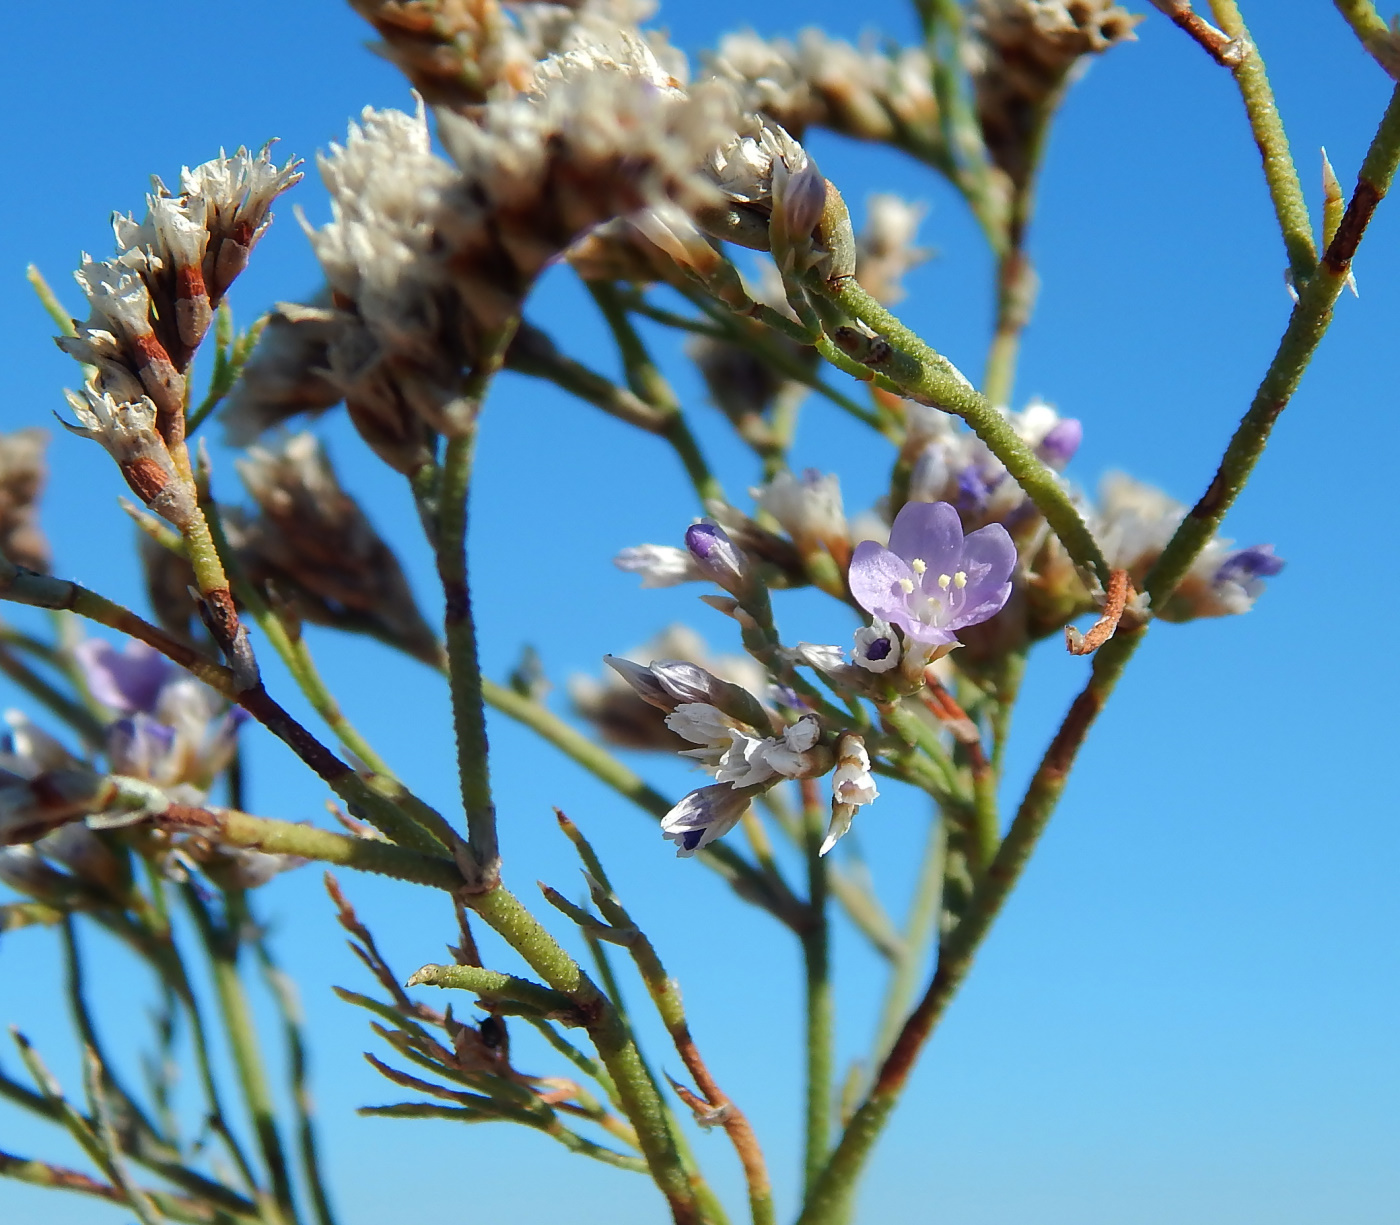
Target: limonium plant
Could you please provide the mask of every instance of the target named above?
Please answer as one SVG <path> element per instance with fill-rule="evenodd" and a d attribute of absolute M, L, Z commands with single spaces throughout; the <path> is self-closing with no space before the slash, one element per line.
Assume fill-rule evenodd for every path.
<path fill-rule="evenodd" d="M 1400 103 L 1387 109 L 1349 193 L 1327 167 L 1323 215 L 1311 220 L 1262 60 L 1233 0 L 1153 0 L 1153 23 L 1110 0 L 914 0 L 919 40 L 854 46 L 811 29 L 774 41 L 738 32 L 689 64 L 635 0 L 351 0 L 405 79 L 401 109 L 365 110 L 314 163 L 332 199 L 324 225 L 300 217 L 325 286 L 237 331 L 225 297 L 307 165 L 263 147 L 196 163 L 114 220 L 115 251 L 76 268 L 83 312 L 31 272 L 74 364 L 54 457 L 97 443 L 124 480 L 149 607 L 132 610 L 55 573 L 40 517 L 46 441 L 34 428 L 0 436 L 0 597 L 50 612 L 48 634 L 0 622 L 0 670 L 26 694 L 0 745 L 0 923 L 7 939 L 58 939 L 68 968 L 69 1011 L 84 1057 L 82 1084 L 60 1084 L 44 1057 L 53 1034 L 19 1035 L 0 1076 L 6 1102 L 68 1132 L 87 1162 L 79 1170 L 0 1137 L 0 1175 L 113 1203 L 140 1221 L 332 1225 L 338 1208 L 319 1161 L 295 997 L 260 918 L 258 889 L 280 873 L 328 868 L 329 903 L 369 975 L 340 997 L 367 1014 L 369 1055 L 393 1101 L 365 1107 L 381 1116 L 511 1124 L 656 1185 L 655 1219 L 692 1225 L 778 1220 L 764 1138 L 703 1055 L 659 948 L 637 924 L 562 794 L 557 824 L 584 868 L 585 895 L 516 880 L 499 850 L 485 711 L 517 722 L 650 818 L 657 873 L 702 874 L 796 937 L 806 978 L 799 1225 L 842 1225 L 892 1110 L 1046 828 L 1085 738 L 1154 624 L 1246 613 L 1284 566 L 1269 544 L 1236 547 L 1219 532 L 1324 334 L 1400 156 Z M 1286 247 L 1292 315 L 1211 481 L 1190 508 L 1123 474 L 1090 496 L 1064 476 L 1084 428 L 1046 403 L 1013 400 L 1018 347 L 1036 298 L 1028 237 L 1038 171 L 1058 107 L 1089 61 L 1141 36 L 1190 39 L 1238 86 Z M 473 606 L 508 596 L 475 588 L 466 547 L 474 468 L 506 462 L 476 441 L 500 371 L 550 384 L 671 450 L 694 491 L 693 516 L 620 549 L 615 562 L 647 588 L 693 584 L 709 619 L 615 651 L 553 703 L 533 660 L 502 681 L 483 674 Z M 996 321 L 979 385 L 892 314 L 919 249 L 920 206 L 882 193 L 856 233 L 843 195 L 870 185 L 829 182 L 803 144 L 817 128 L 891 148 L 952 185 L 993 254 Z M 436 671 L 451 700 L 460 801 L 439 812 L 386 763 L 343 712 L 301 629 L 308 622 L 375 639 Z M 340 413 L 413 498 L 440 586 L 441 618 L 425 616 L 403 566 L 306 422 Z M 101 1041 L 79 947 L 100 928 L 152 970 L 159 993 L 149 1084 L 139 1091 Z M 363 871 L 448 897 L 455 911 L 450 962 L 391 967 L 352 898 Z M 1022 676 L 1035 652 L 1083 655 L 1084 680 L 1018 803 L 1001 809 L 1003 763 Z M 847 414 L 886 446 L 885 492 L 872 508 L 848 515 L 837 471 L 794 470 L 789 461 L 806 399 Z M 833 1070 L 831 932 L 845 923 L 889 969 L 889 990 L 868 1057 L 840 1084 Z M 762 477 L 749 502 L 728 499 L 648 338 L 659 327 L 679 333 L 706 389 Z M 919 795 L 935 816 L 906 923 L 896 923 L 847 833 L 886 836 L 869 814 L 895 795 Z M 242 744 L 270 734 L 323 784 L 334 819 L 277 820 L 245 810 Z M 620 377 L 530 320 L 540 274 L 562 266 L 581 281 L 614 343 Z M 808 587 L 845 609 L 851 637 L 817 642 L 776 619 L 774 591 Z M 725 1132 L 743 1171 L 748 1203 L 722 1203 L 689 1141 L 692 1124 Z M 1400 40 L 1366 0 L 1336 0 L 1381 73 L 1400 74 Z M 688 760 L 703 780 L 684 795 L 662 794 L 620 752 Z M 623 994 L 641 992 L 674 1049 L 645 1049 Z M 263 1034 L 247 1001 L 258 976 L 281 1002 L 282 1034 Z M 308 727 L 262 677 L 271 656 L 319 721 Z M 294 1091 L 282 1109 L 264 1047 L 285 1040 Z M 176 1056 L 190 1061 L 198 1119 L 184 1118 L 173 1088 Z M 226 472 L 199 442 L 215 427 L 242 453 Z M 743 653 L 716 656 L 702 636 L 728 630 Z M 197 352 L 213 372 L 196 387 Z"/>

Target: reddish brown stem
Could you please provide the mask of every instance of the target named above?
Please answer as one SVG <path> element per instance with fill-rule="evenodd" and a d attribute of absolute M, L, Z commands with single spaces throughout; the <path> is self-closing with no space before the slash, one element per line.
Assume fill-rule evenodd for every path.
<path fill-rule="evenodd" d="M 1072 655 L 1090 655 L 1112 637 L 1118 627 L 1132 593 L 1132 587 L 1126 570 L 1116 569 L 1111 572 L 1103 612 L 1099 619 L 1087 634 L 1082 634 L 1072 626 L 1065 626 L 1066 646 Z"/>

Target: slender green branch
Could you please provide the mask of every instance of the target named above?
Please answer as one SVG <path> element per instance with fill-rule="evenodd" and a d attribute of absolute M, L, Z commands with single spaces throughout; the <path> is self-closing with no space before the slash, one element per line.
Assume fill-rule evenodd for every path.
<path fill-rule="evenodd" d="M 561 992 L 534 982 L 479 967 L 463 965 L 425 965 L 413 974 L 405 984 L 410 987 L 422 985 L 469 991 L 484 999 L 492 1000 L 501 999 L 526 1005 L 533 1009 L 545 1020 L 559 1020 L 572 1025 L 580 1024 L 583 1020 L 572 1000 Z"/>
<path fill-rule="evenodd" d="M 1367 50 L 1391 77 L 1400 80 L 1400 40 L 1377 11 L 1372 0 L 1334 0 L 1335 5 Z"/>
<path fill-rule="evenodd" d="M 1363 164 L 1356 187 L 1337 232 L 1313 276 L 1302 288 L 1274 357 L 1249 408 L 1236 431 L 1207 490 L 1185 518 L 1143 583 L 1155 610 L 1162 608 L 1218 528 L 1258 462 L 1276 421 L 1287 406 L 1332 319 L 1333 309 L 1350 273 L 1352 260 L 1376 207 L 1388 191 L 1400 159 L 1400 90 L 1398 86 Z"/>
<path fill-rule="evenodd" d="M 797 1225 L 832 1225 L 839 1220 L 864 1164 L 896 1102 L 929 1035 L 969 971 L 974 956 L 1021 873 L 1062 792 L 1079 747 L 1142 636 L 1142 629 L 1117 635 L 1095 653 L 1090 681 L 1076 699 L 1042 760 L 998 853 L 979 883 L 965 915 L 943 943 L 933 979 L 921 1001 L 903 1025 L 872 1086 L 846 1128 L 828 1164 L 808 1195 Z"/>
<path fill-rule="evenodd" d="M 518 373 L 550 382 L 623 422 L 654 434 L 663 433 L 669 415 L 648 403 L 632 391 L 621 387 L 574 359 L 560 353 L 550 335 L 523 322 L 505 360 L 505 367 Z"/>
<path fill-rule="evenodd" d="M 1210 0 L 1211 9 L 1221 30 L 1246 50 L 1231 70 L 1241 94 L 1253 136 L 1262 158 L 1263 170 L 1286 250 L 1293 282 L 1300 289 L 1314 273 L 1318 257 L 1313 240 L 1311 224 L 1303 191 L 1262 57 L 1252 40 L 1235 0 Z"/>
<path fill-rule="evenodd" d="M 1095 572 L 1106 588 L 1110 567 L 1063 482 L 1012 429 L 1007 419 L 948 362 L 861 288 L 853 277 L 829 284 L 815 277 L 808 283 L 876 332 L 890 350 L 890 374 L 906 394 L 961 418 L 986 444 L 1044 516 L 1075 562 Z"/>
<path fill-rule="evenodd" d="M 512 318 L 486 340 L 483 355 L 464 383 L 463 398 L 473 416 L 464 433 L 449 439 L 436 481 L 437 511 L 432 540 L 445 601 L 444 624 L 460 790 L 467 824 L 470 888 L 489 889 L 499 876 L 499 853 L 495 809 L 489 774 L 489 748 L 484 711 L 481 676 L 467 562 L 468 504 L 479 415 L 487 392 L 504 359 L 520 320 Z"/>
<path fill-rule="evenodd" d="M 744 1169 L 753 1225 L 776 1225 L 771 1184 L 762 1150 L 746 1116 L 721 1089 L 705 1063 L 692 1036 L 682 1001 L 679 984 L 667 974 L 657 951 L 616 896 L 595 852 L 578 827 L 561 814 L 559 818 L 562 829 L 574 844 L 592 879 L 590 890 L 601 915 L 612 926 L 613 938 L 630 953 L 656 1010 L 682 1060 L 700 1092 L 699 1096 L 677 1087 L 677 1091 L 699 1116 L 725 1128 Z"/>
<path fill-rule="evenodd" d="M 180 889 L 207 954 L 221 1017 L 245 1104 L 271 1183 L 272 1199 L 279 1217 L 289 1225 L 297 1219 L 287 1158 L 277 1126 L 276 1114 L 251 1009 L 238 967 L 241 940 L 240 928 L 247 918 L 241 895 L 236 890 L 224 893 L 229 912 L 223 925 L 217 921 L 193 884 L 186 884 Z"/>
<path fill-rule="evenodd" d="M 63 335 L 71 338 L 77 335 L 74 319 L 63 306 L 35 264 L 27 265 L 26 277 L 44 309 Z"/>
<path fill-rule="evenodd" d="M 320 1160 L 313 1115 L 314 1111 L 308 1075 L 308 1058 L 303 1016 L 294 980 L 278 967 L 264 938 L 260 935 L 254 942 L 254 948 L 267 986 L 275 1001 L 282 1020 L 287 1056 L 287 1071 L 290 1093 L 297 1121 L 298 1143 L 303 1179 L 310 1194 L 318 1225 L 336 1225 Z"/>
<path fill-rule="evenodd" d="M 872 1053 L 872 1066 L 878 1066 L 885 1059 L 909 1012 L 918 983 L 922 980 L 940 913 L 947 837 L 947 824 L 936 811 L 930 821 L 929 829 L 916 880 L 914 894 L 907 914 L 900 953 L 893 963 L 882 1006 Z"/>
<path fill-rule="evenodd" d="M 254 816 L 233 810 L 172 804 L 155 820 L 165 828 L 199 831 L 221 844 L 258 850 L 269 854 L 288 855 L 386 876 L 449 891 L 462 887 L 462 879 L 451 859 L 429 855 L 374 838 L 359 838 L 299 824 Z"/>
<path fill-rule="evenodd" d="M 676 1225 L 698 1225 L 700 1216 L 695 1193 L 672 1136 L 666 1110 L 627 1026 L 599 989 L 518 900 L 501 886 L 465 897 L 466 903 L 515 949 L 549 986 L 569 997 L 583 1011 L 592 1040 L 617 1089 L 637 1136 L 653 1180 L 666 1198 Z"/>
<path fill-rule="evenodd" d="M 669 441 L 681 461 L 702 504 L 713 500 L 727 502 L 724 491 L 710 469 L 687 423 L 678 398 L 651 356 L 643 340 L 631 321 L 625 299 L 615 286 L 607 282 L 585 281 L 585 286 L 593 297 L 613 334 L 630 390 L 665 419 L 659 432 Z"/>
<path fill-rule="evenodd" d="M 803 834 L 808 876 L 808 924 L 802 935 L 805 990 L 805 1072 L 804 1190 L 810 1192 L 825 1166 L 830 1149 L 833 1117 L 834 1001 L 830 970 L 828 891 L 825 859 L 819 854 L 829 816 L 816 796 L 816 788 L 806 779 L 803 785 Z"/>
<path fill-rule="evenodd" d="M 157 1133 L 130 1093 L 121 1085 L 101 1043 L 87 1003 L 84 968 L 73 916 L 65 915 L 61 927 L 64 956 L 65 986 L 74 1026 L 85 1049 L 93 1053 L 104 1082 L 104 1088 L 118 1098 L 132 1125 L 155 1137 Z"/>

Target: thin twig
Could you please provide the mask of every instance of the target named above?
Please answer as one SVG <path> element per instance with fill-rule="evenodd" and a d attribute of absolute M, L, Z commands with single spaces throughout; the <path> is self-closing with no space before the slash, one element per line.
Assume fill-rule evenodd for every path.
<path fill-rule="evenodd" d="M 1233 70 L 1238 67 L 1247 52 L 1247 45 L 1218 29 L 1193 10 L 1190 0 L 1151 0 L 1154 6 L 1202 47 L 1219 65 Z"/>
<path fill-rule="evenodd" d="M 1072 654 L 1081 656 L 1091 654 L 1111 638 L 1118 628 L 1128 602 L 1132 597 L 1132 587 L 1127 571 L 1122 569 L 1116 569 L 1112 572 L 1105 596 L 1103 613 L 1087 633 L 1082 633 L 1070 624 L 1065 627 L 1066 648 Z"/>

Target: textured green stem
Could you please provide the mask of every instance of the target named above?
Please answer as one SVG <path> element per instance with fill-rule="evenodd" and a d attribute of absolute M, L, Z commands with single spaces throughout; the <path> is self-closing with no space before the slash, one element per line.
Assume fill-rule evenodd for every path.
<path fill-rule="evenodd" d="M 1221 30 L 1246 49 L 1232 70 L 1244 103 L 1252 133 L 1261 155 L 1264 174 L 1285 246 L 1294 285 L 1301 288 L 1312 275 L 1318 263 L 1306 201 L 1262 57 L 1250 36 L 1235 0 L 1210 0 L 1211 9 Z"/>
<path fill-rule="evenodd" d="M 658 432 L 669 441 L 679 458 L 702 504 L 712 500 L 727 501 L 722 488 L 713 474 L 688 426 L 678 398 L 652 357 L 630 318 L 625 298 L 613 284 L 588 280 L 585 284 L 597 304 L 614 336 L 629 387 L 635 395 L 663 416 L 664 423 Z"/>
<path fill-rule="evenodd" d="M 893 350 L 891 377 L 916 399 L 961 418 L 982 439 L 1044 516 L 1075 562 L 1095 572 L 1106 588 L 1110 570 L 1100 548 L 1060 478 L 1038 458 L 987 398 L 975 391 L 955 368 L 867 293 L 852 277 L 830 284 L 814 277 L 809 283 L 879 335 Z"/>
<path fill-rule="evenodd" d="M 1076 698 L 1035 773 L 1016 816 L 994 860 L 982 878 L 962 919 L 942 944 L 934 977 L 921 1001 L 901 1029 L 870 1090 L 849 1122 L 830 1160 L 807 1197 L 797 1225 L 831 1225 L 839 1221 L 870 1152 L 909 1077 L 922 1047 L 969 971 L 976 952 L 1021 873 L 1058 800 L 1080 745 L 1143 634 L 1142 630 L 1117 635 L 1095 653 L 1090 681 Z"/>
<path fill-rule="evenodd" d="M 916 880 L 914 893 L 906 918 L 901 949 L 893 964 L 881 1010 L 871 1062 L 876 1067 L 884 1060 L 907 1016 L 918 984 L 922 979 L 935 932 L 941 904 L 947 825 L 936 812 L 932 817 Z"/>
<path fill-rule="evenodd" d="M 406 985 L 411 986 L 423 985 L 468 991 L 486 999 L 503 999 L 527 1005 L 537 1011 L 543 1019 L 560 1019 L 576 1025 L 582 1020 L 570 997 L 543 985 L 495 971 L 467 965 L 425 965 L 412 975 Z"/>
<path fill-rule="evenodd" d="M 506 368 L 553 384 L 623 422 L 654 434 L 662 433 L 668 415 L 642 400 L 635 392 L 621 387 L 579 362 L 559 352 L 550 336 L 529 324 L 522 324 L 505 360 Z"/>
<path fill-rule="evenodd" d="M 1288 404 L 1331 321 L 1334 307 L 1350 273 L 1352 260 L 1375 209 L 1389 189 L 1400 157 L 1400 91 L 1397 87 L 1365 159 L 1354 192 L 1336 234 L 1313 275 L 1303 287 L 1273 359 L 1250 406 L 1230 442 L 1209 487 L 1178 528 L 1144 582 L 1154 608 L 1161 609 L 1219 527 L 1225 515 L 1238 496 L 1263 451 L 1276 420 Z"/>
<path fill-rule="evenodd" d="M 499 887 L 464 898 L 468 905 L 515 949 L 549 986 L 569 997 L 584 1012 L 588 1032 L 615 1085 L 644 1154 L 651 1176 L 665 1197 L 677 1225 L 698 1225 L 700 1214 L 696 1196 L 674 1142 L 664 1106 L 633 1039 L 616 1010 L 576 963 L 507 889 Z"/>
<path fill-rule="evenodd" d="M 452 861 L 442 856 L 427 855 L 374 838 L 359 838 L 300 824 L 260 817 L 228 809 L 172 805 L 156 819 L 164 827 L 199 831 L 218 843 L 307 859 L 390 877 L 448 891 L 462 887 L 461 876 Z"/>
<path fill-rule="evenodd" d="M 604 919 L 612 926 L 616 939 L 631 955 L 655 1008 L 700 1093 L 698 1102 L 692 1093 L 685 1098 L 694 1110 L 707 1109 L 727 1133 L 744 1169 L 753 1225 L 776 1225 L 771 1185 L 763 1154 L 747 1117 L 723 1092 L 706 1065 L 691 1034 L 678 983 L 668 975 L 655 948 L 617 898 L 597 856 L 577 826 L 561 816 L 560 821 L 566 835 L 573 842 L 596 886 L 589 885 L 594 901 Z"/>
<path fill-rule="evenodd" d="M 296 1117 L 302 1175 L 311 1198 L 318 1225 L 336 1225 L 320 1160 L 314 1120 L 314 1111 L 308 1073 L 308 1056 L 303 1017 L 295 982 L 277 966 L 265 939 L 260 937 L 254 945 L 265 982 L 277 1005 L 282 1022 L 287 1055 L 287 1070 L 290 1092 Z"/>
<path fill-rule="evenodd" d="M 827 822 L 827 813 L 815 800 L 815 788 L 804 787 L 803 823 L 804 851 L 807 862 L 809 922 L 802 934 L 805 993 L 805 1068 L 804 1189 L 809 1193 L 825 1165 L 830 1150 L 833 1115 L 834 1023 L 834 1004 L 830 970 L 828 891 L 825 859 L 819 854 Z"/>
<path fill-rule="evenodd" d="M 1400 42 L 1370 0 L 1334 0 L 1335 6 L 1348 23 L 1368 51 L 1388 74 L 1400 80 Z"/>
<path fill-rule="evenodd" d="M 238 926 L 244 919 L 241 896 L 231 890 L 224 894 L 229 910 L 226 927 L 218 924 L 193 885 L 187 884 L 181 890 L 207 954 L 219 1009 L 240 1087 L 271 1184 L 272 1198 L 281 1219 L 289 1225 L 298 1219 L 292 1191 L 289 1166 L 276 1121 L 276 1114 L 251 1009 L 238 968 L 240 938 Z"/>
<path fill-rule="evenodd" d="M 446 600 L 444 623 L 460 785 L 474 867 L 483 886 L 499 876 L 499 857 L 494 806 L 489 775 L 489 750 L 482 698 L 482 685 L 466 558 L 467 508 L 475 439 L 475 433 L 449 440 L 442 465 L 437 546 L 438 569 Z"/>

